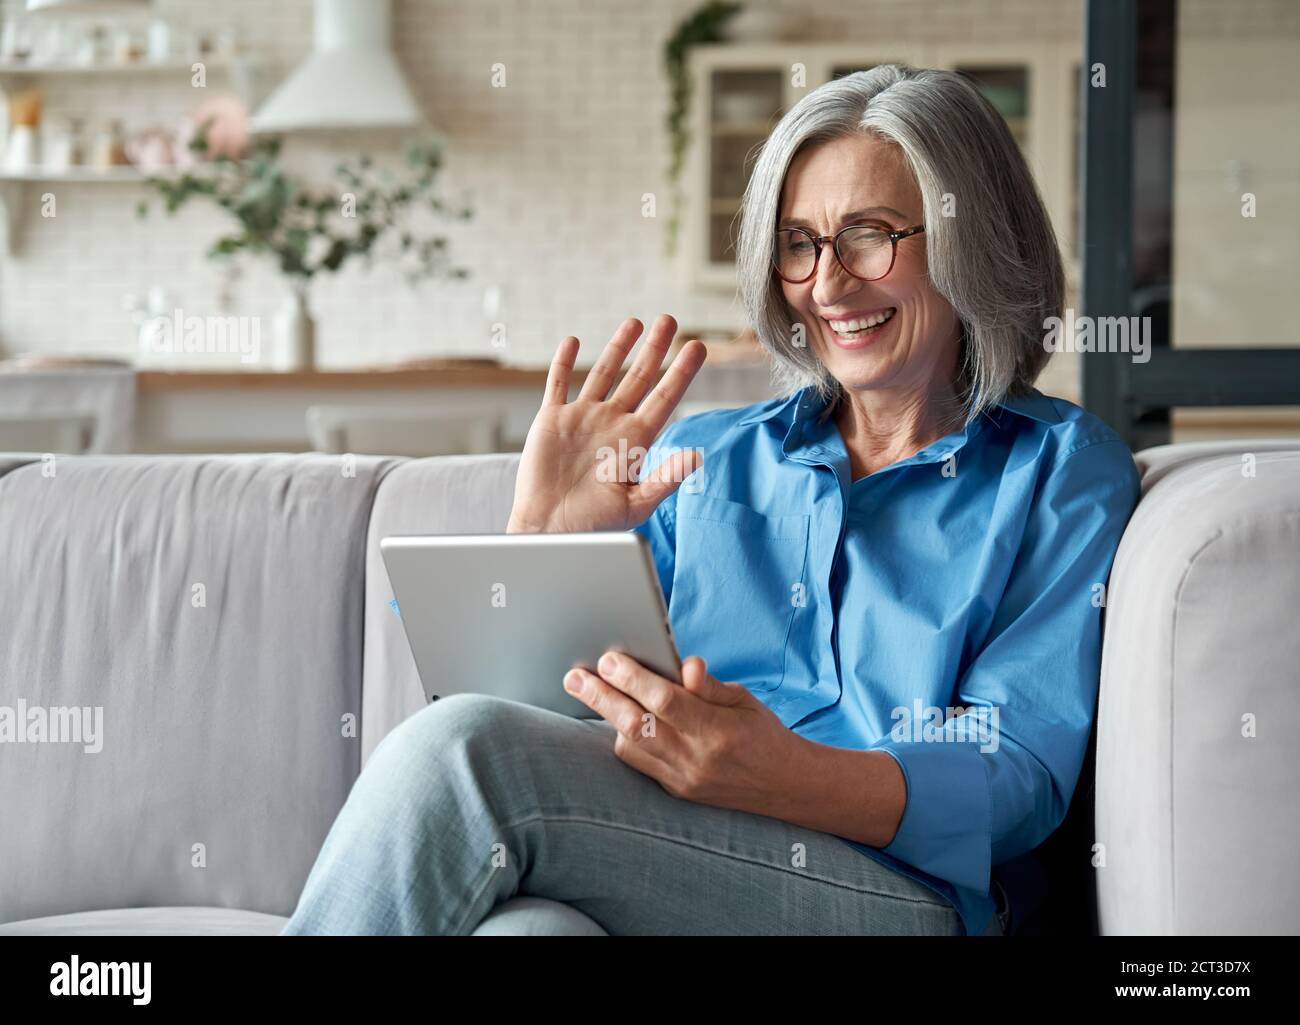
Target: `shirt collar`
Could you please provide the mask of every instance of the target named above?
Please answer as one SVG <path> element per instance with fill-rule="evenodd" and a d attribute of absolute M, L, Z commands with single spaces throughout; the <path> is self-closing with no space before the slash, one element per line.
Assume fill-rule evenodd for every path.
<path fill-rule="evenodd" d="M 804 389 L 789 395 L 773 399 L 757 404 L 753 411 L 739 421 L 737 426 L 742 426 L 769 420 L 788 411 L 793 406 L 805 400 L 805 395 L 813 395 L 810 389 Z"/>
<path fill-rule="evenodd" d="M 1035 388 L 1031 388 L 1022 395 L 1005 397 L 995 408 L 995 412 L 1001 420 L 1001 410 L 1007 410 L 1052 426 L 1063 421 L 1051 400 Z"/>
<path fill-rule="evenodd" d="M 739 426 L 762 422 L 788 414 L 793 407 L 796 411 L 793 422 L 806 420 L 825 406 L 816 396 L 815 390 L 809 387 L 786 396 L 776 398 L 760 404 L 749 414 L 739 421 Z M 1049 398 L 1034 388 L 1030 388 L 1025 394 L 1014 396 L 1008 395 L 990 411 L 989 415 L 993 415 L 1002 420 L 1002 411 L 1006 410 L 1050 425 L 1062 422 L 1060 416 Z"/>
<path fill-rule="evenodd" d="M 825 409 L 825 400 L 819 398 L 815 388 L 809 386 L 783 397 L 778 397 L 761 404 L 739 421 L 738 426 L 777 420 L 786 427 L 782 448 L 786 454 L 801 461 L 825 462 L 838 468 L 842 461 L 847 467 L 847 453 L 837 427 L 832 419 L 818 421 L 818 415 Z M 941 461 L 960 449 L 983 428 L 986 417 L 1001 427 L 1006 425 L 1008 414 L 1015 414 L 1049 425 L 1062 421 L 1050 399 L 1036 389 L 1031 388 L 1021 395 L 1008 396 L 968 425 L 938 440 L 919 452 L 895 465 Z"/>

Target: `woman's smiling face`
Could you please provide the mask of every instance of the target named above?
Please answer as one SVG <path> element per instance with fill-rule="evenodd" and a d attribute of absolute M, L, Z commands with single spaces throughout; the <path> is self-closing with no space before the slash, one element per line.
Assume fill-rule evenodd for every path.
<path fill-rule="evenodd" d="M 839 263 L 829 245 L 824 246 L 813 278 L 795 285 L 777 277 L 795 320 L 806 324 L 809 345 L 822 364 L 847 392 L 878 390 L 907 394 L 949 388 L 955 380 L 959 322 L 950 304 L 932 288 L 928 275 L 924 232 L 898 241 L 895 264 L 885 278 L 868 282 L 851 276 Z M 872 223 L 896 230 L 924 224 L 923 198 L 902 152 L 896 145 L 869 134 L 831 140 L 800 151 L 792 161 L 783 185 L 778 226 L 801 226 L 819 235 L 831 235 L 848 224 Z M 841 337 L 832 322 L 849 318 L 877 318 L 884 313 L 888 319 L 855 338 Z"/>

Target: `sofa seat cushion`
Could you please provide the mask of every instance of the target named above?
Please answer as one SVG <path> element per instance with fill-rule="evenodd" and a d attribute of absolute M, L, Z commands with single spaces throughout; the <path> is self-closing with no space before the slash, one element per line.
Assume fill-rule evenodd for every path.
<path fill-rule="evenodd" d="M 548 899 L 532 897 L 514 897 L 500 904 L 480 922 L 473 932 L 472 936 L 608 936 L 607 932 L 591 918 L 571 905 Z"/>
<path fill-rule="evenodd" d="M 277 935 L 289 919 L 280 916 L 237 909 L 214 907 L 151 907 L 100 910 L 29 919 L 0 924 L 0 936 L 104 936 L 255 935 L 260 936 Z"/>
<path fill-rule="evenodd" d="M 237 909 L 210 907 L 152 907 L 99 910 L 0 923 L 0 936 L 147 936 L 204 935 L 277 936 L 288 921 L 286 917 Z M 554 901 L 536 898 L 518 897 L 505 902 L 488 915 L 472 934 L 478 936 L 607 936 L 600 926 L 576 908 Z"/>

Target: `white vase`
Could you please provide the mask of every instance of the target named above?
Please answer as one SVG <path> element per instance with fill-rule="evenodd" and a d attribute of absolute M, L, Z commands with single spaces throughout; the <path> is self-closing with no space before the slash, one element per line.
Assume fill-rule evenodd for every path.
<path fill-rule="evenodd" d="M 315 361 L 315 323 L 307 305 L 305 284 L 294 282 L 279 312 L 275 315 L 271 366 L 277 371 L 296 371 L 312 369 Z"/>

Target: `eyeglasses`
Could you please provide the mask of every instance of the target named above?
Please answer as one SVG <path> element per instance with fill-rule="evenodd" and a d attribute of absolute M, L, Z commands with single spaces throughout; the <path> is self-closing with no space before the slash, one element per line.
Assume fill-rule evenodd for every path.
<path fill-rule="evenodd" d="M 898 241 L 924 231 L 924 225 L 893 231 L 886 226 L 852 225 L 843 228 L 833 236 L 817 236 L 802 228 L 778 229 L 775 234 L 772 256 L 772 264 L 778 275 L 789 283 L 803 283 L 813 276 L 824 245 L 830 242 L 841 266 L 853 277 L 866 281 L 880 280 L 891 271 L 895 261 Z"/>

